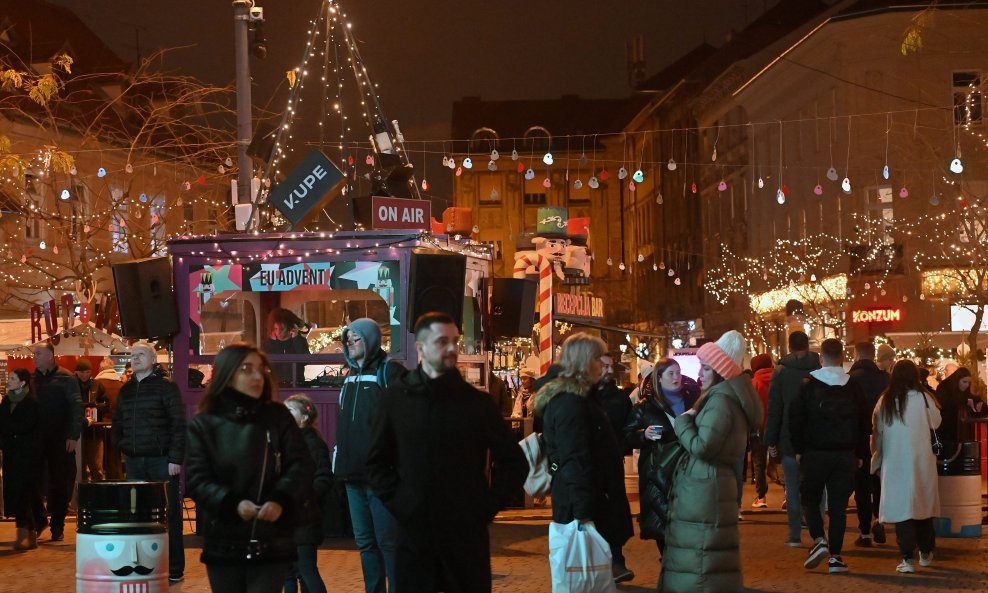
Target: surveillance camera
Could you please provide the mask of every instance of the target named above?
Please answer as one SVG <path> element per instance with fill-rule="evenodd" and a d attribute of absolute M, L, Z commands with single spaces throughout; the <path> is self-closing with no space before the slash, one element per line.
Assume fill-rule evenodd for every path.
<path fill-rule="evenodd" d="M 254 6 L 249 9 L 250 15 L 250 21 L 264 21 L 263 11 L 263 7 L 258 6 Z"/>

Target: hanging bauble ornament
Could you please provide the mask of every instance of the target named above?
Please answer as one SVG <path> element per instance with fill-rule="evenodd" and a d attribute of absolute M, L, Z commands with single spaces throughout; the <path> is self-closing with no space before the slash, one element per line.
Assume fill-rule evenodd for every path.
<path fill-rule="evenodd" d="M 428 191 L 428 190 L 430 186 L 428 182 L 425 178 L 423 178 L 421 183 L 421 187 L 422 191 Z"/>
<path fill-rule="evenodd" d="M 634 192 L 636 191 L 637 187 L 637 186 L 634 181 L 630 181 L 628 185 L 629 191 Z"/>
<path fill-rule="evenodd" d="M 525 171 L 524 176 L 526 180 L 530 180 L 534 179 L 535 175 L 535 173 L 533 169 L 530 168 Z"/>
<path fill-rule="evenodd" d="M 448 157 L 444 155 L 442 162 L 442 166 L 444 167 L 448 167 L 449 163 L 449 159 Z"/>
<path fill-rule="evenodd" d="M 660 261 L 659 265 L 659 269 L 665 269 L 666 267 L 666 265 L 664 261 Z"/>
<path fill-rule="evenodd" d="M 712 152 L 711 157 L 711 161 L 716 162 L 717 158 L 717 151 L 716 146 L 714 146 Z"/>
<path fill-rule="evenodd" d="M 60 194 L 60 198 L 63 200 L 69 200 L 71 197 L 70 193 L 68 189 L 63 189 Z"/>
<path fill-rule="evenodd" d="M 543 180 L 542 184 L 544 188 L 550 188 L 552 184 L 550 179 L 547 177 Z"/>
<path fill-rule="evenodd" d="M 658 194 L 657 192 L 656 200 L 657 204 L 662 204 L 663 202 L 663 196 L 661 192 L 659 192 Z"/>
<path fill-rule="evenodd" d="M 97 172 L 98 177 L 101 178 L 105 177 L 107 173 L 105 169 L 106 168 L 100 167 Z"/>
<path fill-rule="evenodd" d="M 456 167 L 455 172 L 455 176 L 457 176 L 457 177 L 461 176 L 463 172 L 463 168 L 461 167 Z"/>
<path fill-rule="evenodd" d="M 28 258 L 24 255 L 22 255 L 20 259 L 21 264 L 22 263 L 26 263 L 27 259 Z"/>
<path fill-rule="evenodd" d="M 640 252 L 637 256 L 637 260 L 639 263 L 643 262 L 645 258 L 644 257 Z"/>
<path fill-rule="evenodd" d="M 778 204 L 784 204 L 786 200 L 786 197 L 784 193 L 780 187 L 777 191 L 776 198 Z"/>
<path fill-rule="evenodd" d="M 889 166 L 887 164 L 883 167 L 882 174 L 883 178 L 888 181 L 890 172 L 889 170 Z"/>
<path fill-rule="evenodd" d="M 83 227 L 84 234 L 85 233 L 89 233 L 91 229 L 90 225 L 86 224 Z"/>
<path fill-rule="evenodd" d="M 677 169 L 677 164 L 673 158 L 670 158 L 668 162 L 667 163 L 667 168 L 669 171 L 673 171 Z"/>
<path fill-rule="evenodd" d="M 73 176 L 76 176 L 78 172 L 76 167 L 73 165 L 70 169 L 69 173 Z"/>
<path fill-rule="evenodd" d="M 831 167 L 827 170 L 826 175 L 827 179 L 833 181 L 837 181 L 839 177 L 837 171 L 835 167 Z"/>
<path fill-rule="evenodd" d="M 40 249 L 44 250 L 48 247 L 47 246 L 46 242 L 42 240 L 39 245 Z"/>
<path fill-rule="evenodd" d="M 491 200 L 497 200 L 499 197 L 499 193 L 496 188 L 492 188 L 492 189 L 489 195 Z"/>
<path fill-rule="evenodd" d="M 365 163 L 366 165 L 373 166 L 375 161 L 373 155 L 368 154 L 365 158 Z"/>
<path fill-rule="evenodd" d="M 644 179 L 644 175 L 642 170 L 638 169 L 639 170 L 636 170 L 632 176 L 633 180 L 637 183 L 642 183 Z"/>
<path fill-rule="evenodd" d="M 962 173 L 964 169 L 963 165 L 959 157 L 952 160 L 949 166 L 951 172 L 958 174 Z"/>
<path fill-rule="evenodd" d="M 848 177 L 845 177 L 841 183 L 842 192 L 843 190 L 845 194 L 850 194 L 852 190 L 850 181 Z"/>
<path fill-rule="evenodd" d="M 490 160 L 494 161 L 499 160 L 500 156 L 499 152 L 495 149 L 493 151 L 492 149 L 490 156 Z"/>
<path fill-rule="evenodd" d="M 57 245 L 54 245 L 52 251 L 54 255 L 58 255 L 59 254 L 59 250 Z"/>
<path fill-rule="evenodd" d="M 141 203 L 145 203 L 148 201 L 148 197 L 146 193 L 141 193 L 139 196 L 139 200 Z"/>
<path fill-rule="evenodd" d="M 908 189 L 906 187 L 902 187 L 899 191 L 899 197 L 902 198 L 907 198 L 909 195 Z"/>
<path fill-rule="evenodd" d="M 227 157 L 224 162 L 224 163 L 227 167 L 231 167 L 233 166 L 233 162 L 232 158 L 228 157 Z"/>
<path fill-rule="evenodd" d="M 512 150 L 511 156 L 512 160 L 518 161 L 517 160 L 519 159 L 519 155 L 517 150 Z"/>
<path fill-rule="evenodd" d="M 880 292 L 880 293 L 882 296 L 886 296 L 886 290 L 883 288 Z"/>
<path fill-rule="evenodd" d="M 670 268 L 669 268 L 667 272 L 667 274 L 669 277 L 673 277 L 675 276 L 675 272 L 674 269 Z"/>
<path fill-rule="evenodd" d="M 823 190 L 822 185 L 818 184 L 813 188 L 813 193 L 818 196 L 822 195 L 823 194 Z"/>
<path fill-rule="evenodd" d="M 452 170 L 456 169 L 457 166 L 455 161 L 452 157 L 448 160 L 447 167 Z"/>
<path fill-rule="evenodd" d="M 727 187 L 726 181 L 722 180 L 718 183 L 717 189 L 720 192 L 726 191 Z"/>
<path fill-rule="evenodd" d="M 902 302 L 904 303 L 908 302 L 908 297 L 907 295 L 903 295 L 902 298 Z"/>
<path fill-rule="evenodd" d="M 490 171 L 496 171 L 497 169 L 497 165 L 494 160 L 490 160 L 488 163 L 487 168 Z"/>
<path fill-rule="evenodd" d="M 694 181 L 691 185 L 691 192 L 694 194 L 696 194 L 698 190 L 697 185 Z"/>
<path fill-rule="evenodd" d="M 625 271 L 626 270 L 626 266 L 624 262 L 622 262 L 624 261 L 620 262 L 619 266 L 618 266 L 621 271 Z"/>
<path fill-rule="evenodd" d="M 609 178 L 609 174 L 608 170 L 605 168 L 600 171 L 599 177 L 600 181 L 607 181 Z"/>
<path fill-rule="evenodd" d="M 206 179 L 205 175 L 200 175 L 197 179 L 196 181 L 197 185 L 203 186 L 206 185 Z"/>
<path fill-rule="evenodd" d="M 136 219 L 140 219 L 142 216 L 142 214 L 140 208 L 136 208 L 134 212 L 134 216 Z"/>
<path fill-rule="evenodd" d="M 596 176 L 593 176 L 589 178 L 588 182 L 588 186 L 592 189 L 597 189 L 599 186 L 599 182 Z"/>
<path fill-rule="evenodd" d="M 866 290 L 870 290 L 871 286 L 870 283 L 866 282 L 865 284 L 864 282 L 864 289 Z"/>
<path fill-rule="evenodd" d="M 472 169 L 473 163 L 472 164 L 472 159 L 469 157 L 467 157 L 463 159 L 462 165 L 464 169 Z"/>
<path fill-rule="evenodd" d="M 757 182 L 757 186 L 759 189 L 764 188 L 764 181 L 762 177 L 759 177 L 758 181 Z"/>
<path fill-rule="evenodd" d="M 613 265 L 613 261 L 611 257 L 608 257 L 606 261 L 606 265 L 611 266 Z"/>
<path fill-rule="evenodd" d="M 585 153 L 584 153 L 579 157 L 578 164 L 581 167 L 585 167 L 588 163 L 588 159 Z"/>
<path fill-rule="evenodd" d="M 618 176 L 619 180 L 623 180 L 624 179 L 628 176 L 628 172 L 624 166 L 620 167 L 618 171 Z"/>
<path fill-rule="evenodd" d="M 674 281 L 674 284 L 678 286 L 682 285 L 681 284 L 681 279 L 678 277 L 676 277 Z"/>
<path fill-rule="evenodd" d="M 518 161 L 516 169 L 518 173 L 524 173 L 525 171 L 525 167 L 523 163 Z"/>
<path fill-rule="evenodd" d="M 542 159 L 542 160 L 545 164 L 550 166 L 552 165 L 554 161 L 553 156 L 550 152 L 546 152 Z"/>
<path fill-rule="evenodd" d="M 349 155 L 351 156 L 348 156 L 347 161 L 348 165 L 352 167 L 354 165 L 355 161 L 353 155 Z M 446 158 L 444 155 L 444 167 L 446 163 Z"/>
<path fill-rule="evenodd" d="M 159 220 L 159 218 L 157 214 L 152 214 L 151 219 L 151 221 L 152 225 L 157 224 Z"/>
<path fill-rule="evenodd" d="M 182 206 L 184 202 L 180 195 L 177 199 L 176 204 L 178 206 Z"/>
<path fill-rule="evenodd" d="M 125 166 L 125 172 L 129 174 L 133 173 L 134 168 L 133 168 L 132 164 L 128 163 Z"/>
<path fill-rule="evenodd" d="M 934 206 L 940 205 L 939 204 L 939 198 L 935 193 L 933 194 L 932 194 L 929 200 L 929 203 Z"/>
<path fill-rule="evenodd" d="M 921 301 L 925 300 L 925 294 L 921 293 L 920 292 L 919 298 Z"/>
<path fill-rule="evenodd" d="M 580 179 L 576 179 L 573 185 L 574 189 L 579 190 L 583 188 L 583 183 Z"/>
<path fill-rule="evenodd" d="M 658 269 L 659 269 L 657 264 L 653 263 L 652 269 L 654 270 L 652 271 L 658 271 Z"/>
<path fill-rule="evenodd" d="M 478 225 L 474 225 L 472 228 L 472 233 L 474 233 L 475 234 L 480 232 L 480 229 Z"/>
<path fill-rule="evenodd" d="M 222 175 L 223 174 L 224 174 L 226 170 L 224 166 L 222 164 L 218 166 L 218 173 Z"/>

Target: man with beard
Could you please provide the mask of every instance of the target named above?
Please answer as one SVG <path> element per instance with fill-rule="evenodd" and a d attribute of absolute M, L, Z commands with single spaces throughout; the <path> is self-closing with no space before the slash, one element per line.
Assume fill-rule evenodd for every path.
<path fill-rule="evenodd" d="M 453 319 L 445 313 L 425 313 L 415 323 L 414 330 L 420 365 L 387 388 L 382 396 L 373 427 L 367 466 L 370 487 L 398 521 L 395 586 L 398 591 L 465 593 L 491 592 L 491 577 L 488 524 L 523 483 L 529 466 L 513 435 L 489 396 L 466 383 L 457 369 L 459 331 Z M 493 462 L 493 478 L 489 486 L 485 474 L 488 450 Z"/>

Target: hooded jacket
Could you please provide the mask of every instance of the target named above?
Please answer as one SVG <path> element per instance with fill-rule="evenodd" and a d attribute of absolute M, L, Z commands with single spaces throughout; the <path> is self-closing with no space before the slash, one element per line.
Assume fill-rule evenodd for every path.
<path fill-rule="evenodd" d="M 795 456 L 791 441 L 791 433 L 789 421 L 789 409 L 802 388 L 802 381 L 811 371 L 821 368 L 818 354 L 811 352 L 789 353 L 781 359 L 773 375 L 769 390 L 768 415 L 765 428 L 764 443 L 768 446 L 775 446 L 783 456 Z"/>
<path fill-rule="evenodd" d="M 337 415 L 336 442 L 336 452 L 333 470 L 336 477 L 345 481 L 362 482 L 366 480 L 366 463 L 370 444 L 372 419 L 379 406 L 382 391 L 407 371 L 400 363 L 390 360 L 382 349 L 380 331 L 376 323 L 368 319 L 357 319 L 342 332 L 343 354 L 349 370 L 341 390 Z M 351 357 L 347 339 L 351 333 L 359 335 L 364 344 L 365 354 L 360 363 Z"/>
<path fill-rule="evenodd" d="M 802 454 L 808 450 L 853 451 L 859 459 L 870 463 L 870 438 L 872 412 L 859 385 L 840 367 L 827 366 L 812 372 L 804 381 L 799 395 L 792 403 L 789 416 L 793 449 L 796 454 Z"/>
<path fill-rule="evenodd" d="M 670 523 L 666 531 L 666 542 L 660 588 L 663 593 L 713 593 L 743 591 L 739 546 L 737 494 L 737 482 L 734 466 L 745 450 L 750 431 L 762 424 L 762 405 L 749 377 L 741 374 L 711 387 L 694 408 L 699 408 L 696 413 L 685 413 L 676 419 L 675 432 L 689 456 L 675 474 L 670 505 Z"/>
<path fill-rule="evenodd" d="M 570 523 L 575 519 L 592 520 L 603 537 L 612 545 L 623 545 L 633 534 L 633 526 L 625 489 L 623 467 L 623 445 L 619 443 L 597 392 L 598 386 L 587 386 L 572 378 L 560 377 L 547 382 L 536 395 L 536 415 L 543 417 L 544 437 L 550 468 L 555 464 L 551 489 L 553 521 L 560 523 Z"/>
<path fill-rule="evenodd" d="M 873 360 L 862 359 L 855 362 L 850 368 L 849 373 L 851 379 L 857 383 L 860 387 L 865 396 L 870 409 L 874 410 L 879 398 L 888 386 L 890 379 L 889 373 L 881 370 Z"/>
<path fill-rule="evenodd" d="M 763 415 L 763 421 L 761 429 L 762 433 L 764 434 L 768 418 L 768 411 L 769 393 L 772 377 L 774 373 L 774 367 L 761 368 L 754 372 L 752 378 L 752 383 L 762 403 Z"/>
<path fill-rule="evenodd" d="M 113 414 L 112 437 L 114 446 L 127 457 L 167 457 L 170 464 L 184 464 L 186 427 L 185 410 L 180 391 L 175 383 L 165 377 L 163 370 L 155 368 L 142 380 L 138 380 L 136 374 L 121 387 Z"/>

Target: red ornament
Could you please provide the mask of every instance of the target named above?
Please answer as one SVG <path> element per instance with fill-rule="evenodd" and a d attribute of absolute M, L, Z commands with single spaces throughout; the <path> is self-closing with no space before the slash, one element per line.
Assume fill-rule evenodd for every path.
<path fill-rule="evenodd" d="M 525 167 L 523 163 L 522 162 L 518 162 L 517 167 L 517 172 L 520 173 L 524 173 L 525 171 Z"/>
<path fill-rule="evenodd" d="M 206 183 L 206 178 L 204 175 L 200 175 L 195 182 L 199 185 L 205 185 Z"/>
<path fill-rule="evenodd" d="M 784 195 L 788 197 L 790 192 L 790 190 L 788 186 L 784 184 L 783 184 L 781 189 Z"/>
<path fill-rule="evenodd" d="M 598 177 L 600 181 L 606 181 L 609 177 L 609 173 L 605 167 L 604 170 L 603 168 L 598 176 Z"/>
<path fill-rule="evenodd" d="M 353 166 L 355 162 L 354 156 L 350 155 L 347 160 L 349 166 Z"/>
<path fill-rule="evenodd" d="M 696 194 L 698 190 L 697 185 L 694 181 L 691 186 L 691 190 L 693 194 Z"/>

